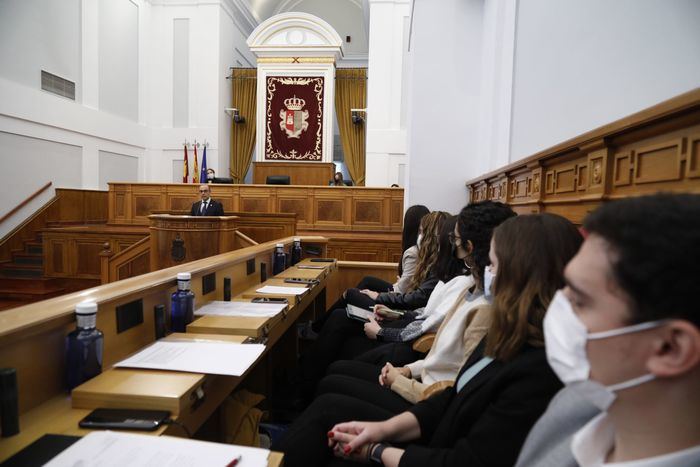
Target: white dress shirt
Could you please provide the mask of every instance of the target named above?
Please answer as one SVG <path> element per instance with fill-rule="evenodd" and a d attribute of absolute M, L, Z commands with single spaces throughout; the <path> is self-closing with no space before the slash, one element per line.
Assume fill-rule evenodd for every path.
<path fill-rule="evenodd" d="M 574 435 L 571 445 L 573 456 L 581 467 L 681 467 L 700 466 L 700 445 L 679 451 L 654 457 L 624 462 L 606 463 L 605 459 L 613 447 L 614 443 L 614 426 L 607 413 L 602 413 L 590 421 Z"/>

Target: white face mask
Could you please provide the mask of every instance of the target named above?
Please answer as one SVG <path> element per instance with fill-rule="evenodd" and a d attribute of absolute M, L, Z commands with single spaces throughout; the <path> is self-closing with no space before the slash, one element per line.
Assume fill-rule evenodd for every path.
<path fill-rule="evenodd" d="M 496 275 L 492 273 L 489 266 L 487 266 L 484 271 L 484 297 L 489 301 L 493 299 L 493 293 L 492 289 L 493 285 L 493 281 L 495 280 Z"/>
<path fill-rule="evenodd" d="M 416 245 L 419 249 L 421 244 L 423 235 L 421 234 L 420 234 L 417 236 Z"/>
<path fill-rule="evenodd" d="M 209 181 L 210 180 L 214 178 L 214 174 L 212 173 L 207 173 L 206 177 Z"/>
<path fill-rule="evenodd" d="M 545 314 L 544 323 L 545 348 L 549 364 L 563 383 L 577 389 L 583 397 L 605 412 L 614 401 L 616 397 L 615 392 L 642 384 L 655 378 L 654 374 L 648 374 L 626 381 L 609 386 L 604 386 L 599 383 L 589 379 L 590 367 L 586 352 L 586 344 L 588 340 L 604 339 L 645 330 L 660 326 L 664 321 L 647 322 L 606 331 L 594 333 L 590 333 L 579 319 L 564 293 L 560 290 L 556 293 Z"/>

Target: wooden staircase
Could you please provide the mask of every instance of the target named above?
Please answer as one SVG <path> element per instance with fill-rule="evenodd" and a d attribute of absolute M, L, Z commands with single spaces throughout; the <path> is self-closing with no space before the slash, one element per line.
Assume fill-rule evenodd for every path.
<path fill-rule="evenodd" d="M 56 279 L 44 277 L 43 256 L 43 251 L 40 232 L 35 239 L 23 241 L 23 249 L 12 250 L 11 259 L 0 262 L 0 310 L 11 308 L 57 296 L 66 292 L 65 288 L 60 285 Z"/>

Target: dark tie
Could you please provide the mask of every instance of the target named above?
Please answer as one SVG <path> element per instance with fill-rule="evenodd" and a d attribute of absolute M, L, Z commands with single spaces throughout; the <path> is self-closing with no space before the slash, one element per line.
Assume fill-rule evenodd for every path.
<path fill-rule="evenodd" d="M 205 202 L 203 201 L 201 205 L 201 210 L 200 214 L 204 214 L 206 212 L 207 206 L 207 202 Z"/>

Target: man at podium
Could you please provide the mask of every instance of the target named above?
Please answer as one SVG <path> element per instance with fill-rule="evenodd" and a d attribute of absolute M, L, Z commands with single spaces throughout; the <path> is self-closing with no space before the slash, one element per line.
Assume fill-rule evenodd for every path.
<path fill-rule="evenodd" d="M 224 212 L 222 204 L 210 198 L 211 193 L 210 188 L 206 183 L 199 186 L 199 191 L 201 199 L 200 201 L 193 203 L 190 213 L 191 216 L 224 216 Z"/>

